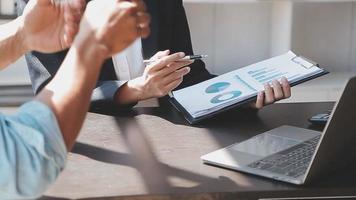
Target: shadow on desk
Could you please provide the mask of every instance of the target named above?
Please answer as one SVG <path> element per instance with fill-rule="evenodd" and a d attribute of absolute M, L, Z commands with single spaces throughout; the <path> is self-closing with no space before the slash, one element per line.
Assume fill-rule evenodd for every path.
<path fill-rule="evenodd" d="M 72 152 L 76 155 L 70 162 L 69 169 L 45 199 L 51 199 L 50 196 L 63 197 L 69 197 L 73 199 L 102 199 L 121 200 L 132 199 L 136 200 L 197 199 L 253 199 L 275 197 L 289 197 L 326 195 L 355 194 L 354 179 L 356 172 L 347 172 L 343 171 L 307 186 L 296 186 L 255 176 L 206 165 L 201 162 L 200 156 L 222 147 L 242 141 L 265 131 L 287 124 L 305 128 L 311 125 L 306 120 L 317 112 L 322 112 L 333 105 L 328 103 L 326 104 L 306 104 L 274 105 L 255 113 L 234 111 L 225 113 L 195 126 L 188 125 L 177 111 L 158 108 L 141 108 L 130 114 L 118 114 L 114 117 L 94 114 L 89 114 L 79 139 Z M 75 188 L 76 184 L 70 182 L 70 180 L 81 180 L 85 183 L 98 185 L 98 187 L 87 187 L 84 183 L 82 188 Z M 113 190 L 104 190 L 112 193 L 106 193 L 101 189 L 105 189 L 109 179 Z M 94 173 L 102 167 L 101 175 Z M 100 186 L 100 179 L 105 183 Z M 61 186 L 65 186 L 65 190 L 61 190 Z M 117 182 L 117 177 L 121 179 Z M 119 175 L 115 175 L 116 171 Z"/>
<path fill-rule="evenodd" d="M 116 118 L 116 124 L 123 138 L 125 143 L 129 147 L 130 154 L 117 152 L 102 148 L 82 143 L 77 143 L 72 151 L 74 153 L 80 154 L 101 162 L 113 164 L 129 166 L 135 168 L 140 174 L 149 192 L 153 194 L 162 192 L 162 191 L 178 193 L 200 190 L 207 187 L 207 182 L 210 186 L 213 183 L 220 185 L 238 186 L 236 183 L 227 177 L 221 176 L 217 179 L 215 179 L 195 173 L 191 171 L 176 168 L 160 162 L 154 152 L 150 143 L 146 137 L 139 123 L 131 118 Z M 198 186 L 189 188 L 172 186 L 168 179 L 170 177 L 177 177 L 199 183 Z"/>
<path fill-rule="evenodd" d="M 278 118 L 283 119 L 295 117 L 291 113 L 287 113 L 288 116 L 284 116 L 277 112 L 272 112 L 273 106 L 262 109 L 262 111 L 246 108 L 239 108 L 227 111 L 204 121 L 196 125 L 191 125 L 187 123 L 179 112 L 171 106 L 156 108 L 137 108 L 127 112 L 116 112 L 109 114 L 115 117 L 117 128 L 125 140 L 125 142 L 129 147 L 131 154 L 123 154 L 80 143 L 75 146 L 73 152 L 87 156 L 98 161 L 114 164 L 126 165 L 134 167 L 140 171 L 147 182 L 148 186 L 158 182 L 162 187 L 166 187 L 170 184 L 166 180 L 167 177 L 162 177 L 162 171 L 167 176 L 178 174 L 183 177 L 193 179 L 199 182 L 210 182 L 209 178 L 192 173 L 188 171 L 181 171 L 159 162 L 152 150 L 151 144 L 147 139 L 140 125 L 135 119 L 139 115 L 150 115 L 160 117 L 161 119 L 169 122 L 176 126 L 179 125 L 183 127 L 194 127 L 207 129 L 218 143 L 223 147 L 235 142 L 238 131 L 241 135 L 241 141 L 250 138 L 256 134 L 256 130 L 260 132 L 284 125 L 283 120 L 278 120 Z M 154 180 L 150 180 L 152 176 L 152 171 L 157 171 Z M 290 107 L 296 105 L 288 104 L 277 106 L 281 107 Z M 266 124 L 265 121 L 272 118 L 275 122 Z M 154 166 L 152 169 L 147 169 L 147 166 Z M 150 192 L 155 192 L 155 188 L 151 188 Z M 155 129 L 159 129 L 160 123 Z M 226 181 L 228 178 L 221 177 Z M 317 129 L 321 127 L 311 127 Z M 233 130 L 237 129 L 235 134 Z M 241 134 L 242 129 L 245 132 Z M 148 175 L 144 174 L 149 171 Z M 266 116 L 266 113 L 271 116 Z M 170 190 L 171 188 L 164 188 Z"/>

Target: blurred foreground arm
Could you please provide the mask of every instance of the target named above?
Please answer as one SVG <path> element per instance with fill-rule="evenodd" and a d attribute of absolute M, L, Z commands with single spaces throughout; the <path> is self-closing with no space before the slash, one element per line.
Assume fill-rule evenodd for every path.
<path fill-rule="evenodd" d="M 137 13 L 141 10 L 136 1 L 124 2 L 113 0 L 95 0 L 88 5 L 87 10 L 80 25 L 80 30 L 62 66 L 55 77 L 34 100 L 22 106 L 18 114 L 12 117 L 0 116 L 0 191 L 0 199 L 34 199 L 40 196 L 55 180 L 64 167 L 67 153 L 72 147 L 77 137 L 89 105 L 90 96 L 97 80 L 101 64 L 105 59 L 127 47 L 138 37 L 148 33 L 148 27 L 137 27 Z M 97 9 L 104 9 L 104 14 L 97 16 Z"/>
<path fill-rule="evenodd" d="M 68 150 L 70 150 L 74 144 L 88 110 L 92 91 L 96 84 L 104 60 L 121 51 L 130 45 L 135 40 L 139 37 L 146 37 L 149 33 L 148 21 L 143 27 L 137 19 L 139 15 L 146 14 L 144 3 L 140 0 L 125 1 L 105 0 L 94 0 L 89 3 L 80 26 L 80 31 L 59 70 L 54 78 L 39 94 L 36 99 L 50 106 L 53 110 L 56 116 Z M 97 16 L 98 9 L 102 14 Z"/>

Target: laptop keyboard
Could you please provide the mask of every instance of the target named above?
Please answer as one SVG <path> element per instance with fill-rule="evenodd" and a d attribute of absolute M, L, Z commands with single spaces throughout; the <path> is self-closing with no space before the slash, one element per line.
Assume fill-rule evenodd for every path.
<path fill-rule="evenodd" d="M 292 147 L 285 150 L 272 155 L 248 165 L 249 167 L 268 171 L 279 174 L 285 175 L 291 177 L 297 178 L 301 175 L 305 174 L 314 153 L 316 147 L 321 136 L 318 136 L 314 138 Z"/>

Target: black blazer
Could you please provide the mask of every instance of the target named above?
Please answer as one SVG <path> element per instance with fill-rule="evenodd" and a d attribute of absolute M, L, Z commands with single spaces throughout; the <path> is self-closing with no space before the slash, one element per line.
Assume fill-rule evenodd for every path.
<path fill-rule="evenodd" d="M 143 40 L 143 54 L 146 59 L 151 57 L 158 51 L 169 49 L 172 53 L 177 52 L 184 52 L 188 55 L 193 54 L 190 32 L 184 8 L 181 0 L 145 0 L 149 12 L 152 18 L 151 29 L 151 34 L 148 39 Z M 34 92 L 39 93 L 44 86 L 52 79 L 66 56 L 67 50 L 52 54 L 45 54 L 37 52 L 33 52 L 26 54 L 26 59 L 28 66 Z M 93 91 L 91 109 L 92 110 L 112 109 L 117 106 L 113 100 L 114 95 L 125 82 L 118 81 L 116 76 L 112 59 L 108 59 L 104 64 L 99 79 L 97 86 Z M 178 88 L 183 88 L 195 84 L 213 77 L 206 69 L 204 64 L 200 59 L 191 65 L 191 72 L 185 76 L 183 83 Z M 18 6 L 18 14 L 21 14 L 26 4 L 26 0 L 17 0 Z"/>

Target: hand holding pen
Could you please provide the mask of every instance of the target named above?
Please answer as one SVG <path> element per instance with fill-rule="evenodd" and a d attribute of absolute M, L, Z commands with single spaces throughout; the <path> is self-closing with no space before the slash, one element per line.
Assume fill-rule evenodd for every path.
<path fill-rule="evenodd" d="M 207 58 L 209 56 L 207 55 L 188 55 L 184 57 L 174 62 L 194 61 L 195 60 Z M 148 64 L 158 61 L 158 59 L 150 59 L 148 60 L 144 60 L 144 64 L 148 65 Z"/>
<path fill-rule="evenodd" d="M 193 64 L 193 61 L 182 52 L 171 54 L 169 50 L 164 51 L 157 52 L 149 61 L 151 62 L 146 61 L 147 65 L 144 70 L 143 75 L 137 78 L 128 81 L 121 91 L 118 95 L 117 98 L 121 104 L 126 104 L 144 100 L 152 98 L 159 98 L 165 96 L 170 92 L 179 86 L 183 82 L 183 77 L 189 73 L 190 69 L 189 65 Z"/>

